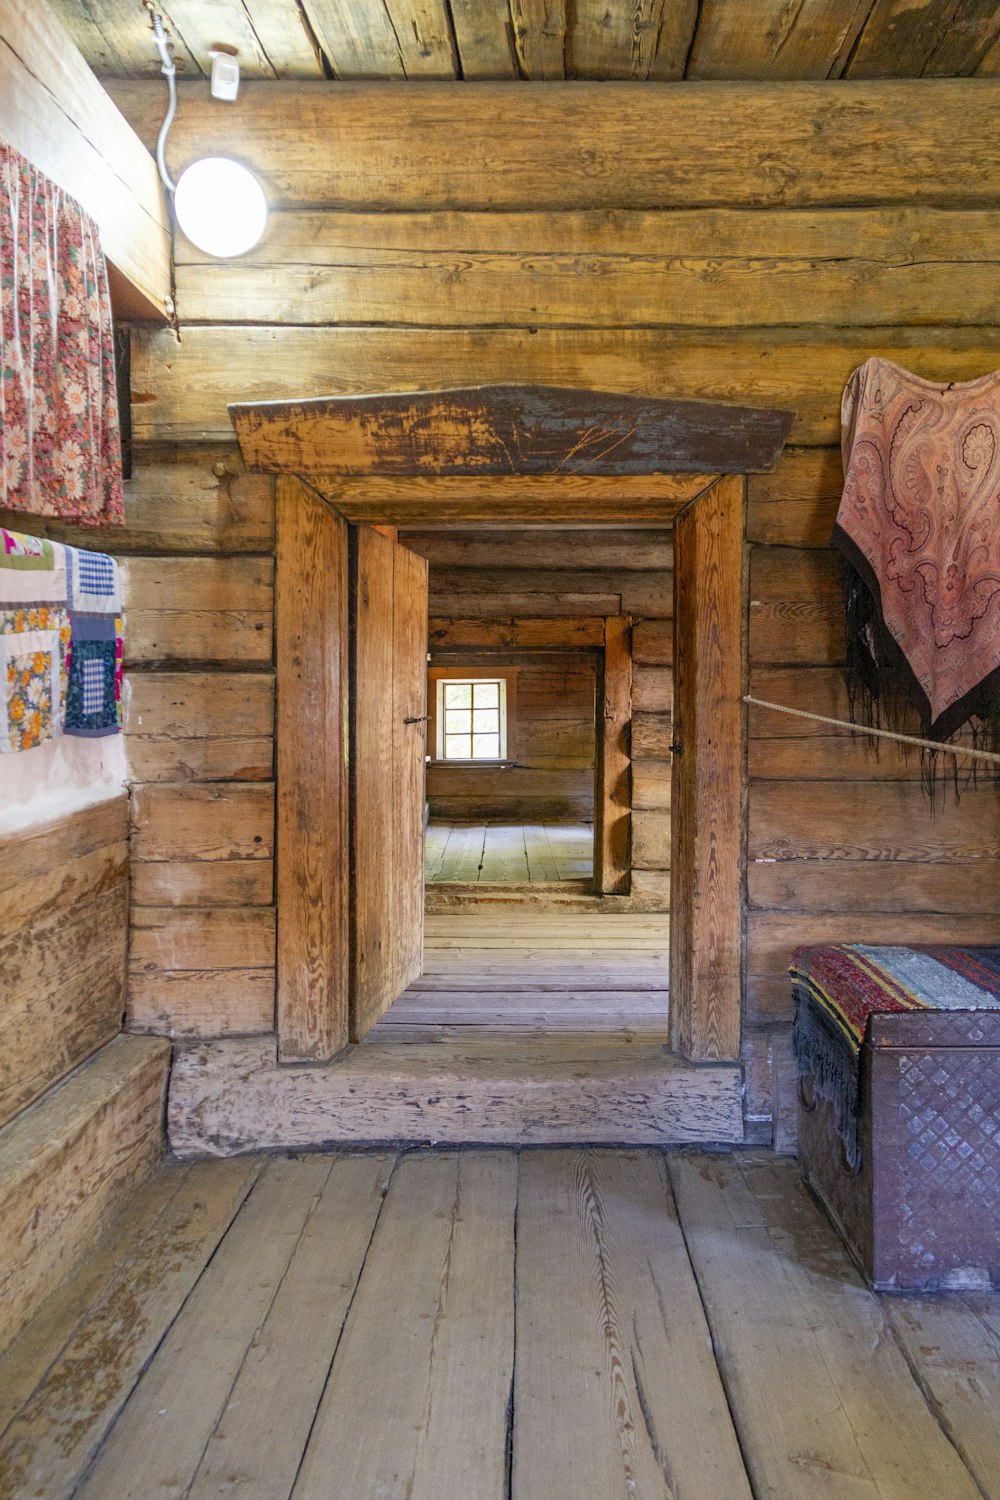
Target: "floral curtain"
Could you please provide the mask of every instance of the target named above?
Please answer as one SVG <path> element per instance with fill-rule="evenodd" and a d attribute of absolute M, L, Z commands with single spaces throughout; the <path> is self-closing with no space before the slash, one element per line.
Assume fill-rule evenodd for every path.
<path fill-rule="evenodd" d="M 112 322 L 106 269 L 96 224 L 69 195 L 38 171 L 10 147 L 0 141 L 0 508 L 58 517 L 86 525 L 120 524 L 124 521 Z"/>

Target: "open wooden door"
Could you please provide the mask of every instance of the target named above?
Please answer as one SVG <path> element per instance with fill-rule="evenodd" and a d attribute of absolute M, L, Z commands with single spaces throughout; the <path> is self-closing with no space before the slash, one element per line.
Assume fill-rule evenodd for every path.
<path fill-rule="evenodd" d="M 351 901 L 350 1035 L 358 1042 L 423 969 L 424 849 L 423 837 L 428 609 L 428 568 L 425 560 L 380 532 L 364 526 L 352 528 L 351 655 Z"/>

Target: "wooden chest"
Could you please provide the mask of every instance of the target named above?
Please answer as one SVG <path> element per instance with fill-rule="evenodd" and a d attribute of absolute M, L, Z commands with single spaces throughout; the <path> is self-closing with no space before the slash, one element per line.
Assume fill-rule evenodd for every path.
<path fill-rule="evenodd" d="M 841 1231 L 861 1269 L 875 1287 L 886 1292 L 1000 1287 L 1000 1011 L 916 1011 L 903 1014 L 875 1014 L 869 1018 L 861 1059 L 860 1160 L 854 1173 L 848 1167 L 830 1103 L 813 1097 L 807 1077 L 800 1082 L 799 1150 L 802 1172 Z"/>

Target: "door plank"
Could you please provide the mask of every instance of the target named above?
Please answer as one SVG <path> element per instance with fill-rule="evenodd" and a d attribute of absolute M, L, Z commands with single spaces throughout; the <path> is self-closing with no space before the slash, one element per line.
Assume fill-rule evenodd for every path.
<path fill-rule="evenodd" d="M 354 534 L 351 810 L 352 910 L 351 1040 L 359 1041 L 404 988 L 419 975 L 422 961 L 424 885 L 423 840 L 426 672 L 428 614 L 426 561 L 388 536 L 362 526 Z"/>
<path fill-rule="evenodd" d="M 545 1500 L 579 1500 L 580 1496 L 640 1495 L 646 1500 L 691 1495 L 750 1500 L 751 1495 L 661 1154 L 649 1152 L 566 1152 L 527 1153 L 521 1157 L 518 1200 L 517 1359 L 514 1394 L 513 1494 L 523 1497 L 545 1496 Z"/>
<path fill-rule="evenodd" d="M 351 909 L 352 913 L 351 1038 L 357 1042 L 395 998 L 394 984 L 398 969 L 394 959 L 392 919 L 396 854 L 393 797 L 393 541 L 368 527 L 360 527 L 352 535 L 354 554 L 352 601 L 353 647 L 351 707 Z"/>
<path fill-rule="evenodd" d="M 347 686 L 347 526 L 307 485 L 291 477 L 277 483 L 277 654 L 281 665 L 277 723 L 279 796 L 277 800 L 278 976 L 278 1033 L 280 1060 L 328 1060 L 348 1041 L 348 789 L 344 703 Z"/>
<path fill-rule="evenodd" d="M 474 1496 L 476 1500 L 502 1500 L 506 1492 L 507 1407 L 513 1368 L 513 1286 L 516 1159 L 512 1153 L 471 1152 L 404 1157 L 396 1168 L 293 1494 L 295 1500 L 329 1500 L 333 1475 L 338 1494 L 387 1500 L 441 1500 L 445 1497 Z M 405 1289 L 405 1296 L 386 1296 L 386 1288 Z"/>

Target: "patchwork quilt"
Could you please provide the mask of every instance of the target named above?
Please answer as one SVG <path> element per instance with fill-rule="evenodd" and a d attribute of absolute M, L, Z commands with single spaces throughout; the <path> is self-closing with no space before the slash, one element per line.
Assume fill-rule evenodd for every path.
<path fill-rule="evenodd" d="M 62 733 L 87 737 L 102 737 L 120 732 L 123 636 L 122 600 L 118 564 L 113 558 L 0 528 L 0 753 L 32 749 Z"/>
<path fill-rule="evenodd" d="M 792 1040 L 799 1078 L 810 1076 L 815 1093 L 832 1102 L 850 1166 L 858 1162 L 859 1060 L 869 1018 L 873 1013 L 895 1013 L 927 1009 L 961 1011 L 1000 1008 L 1000 947 L 847 945 L 798 947 L 791 966 L 795 1007 Z"/>

